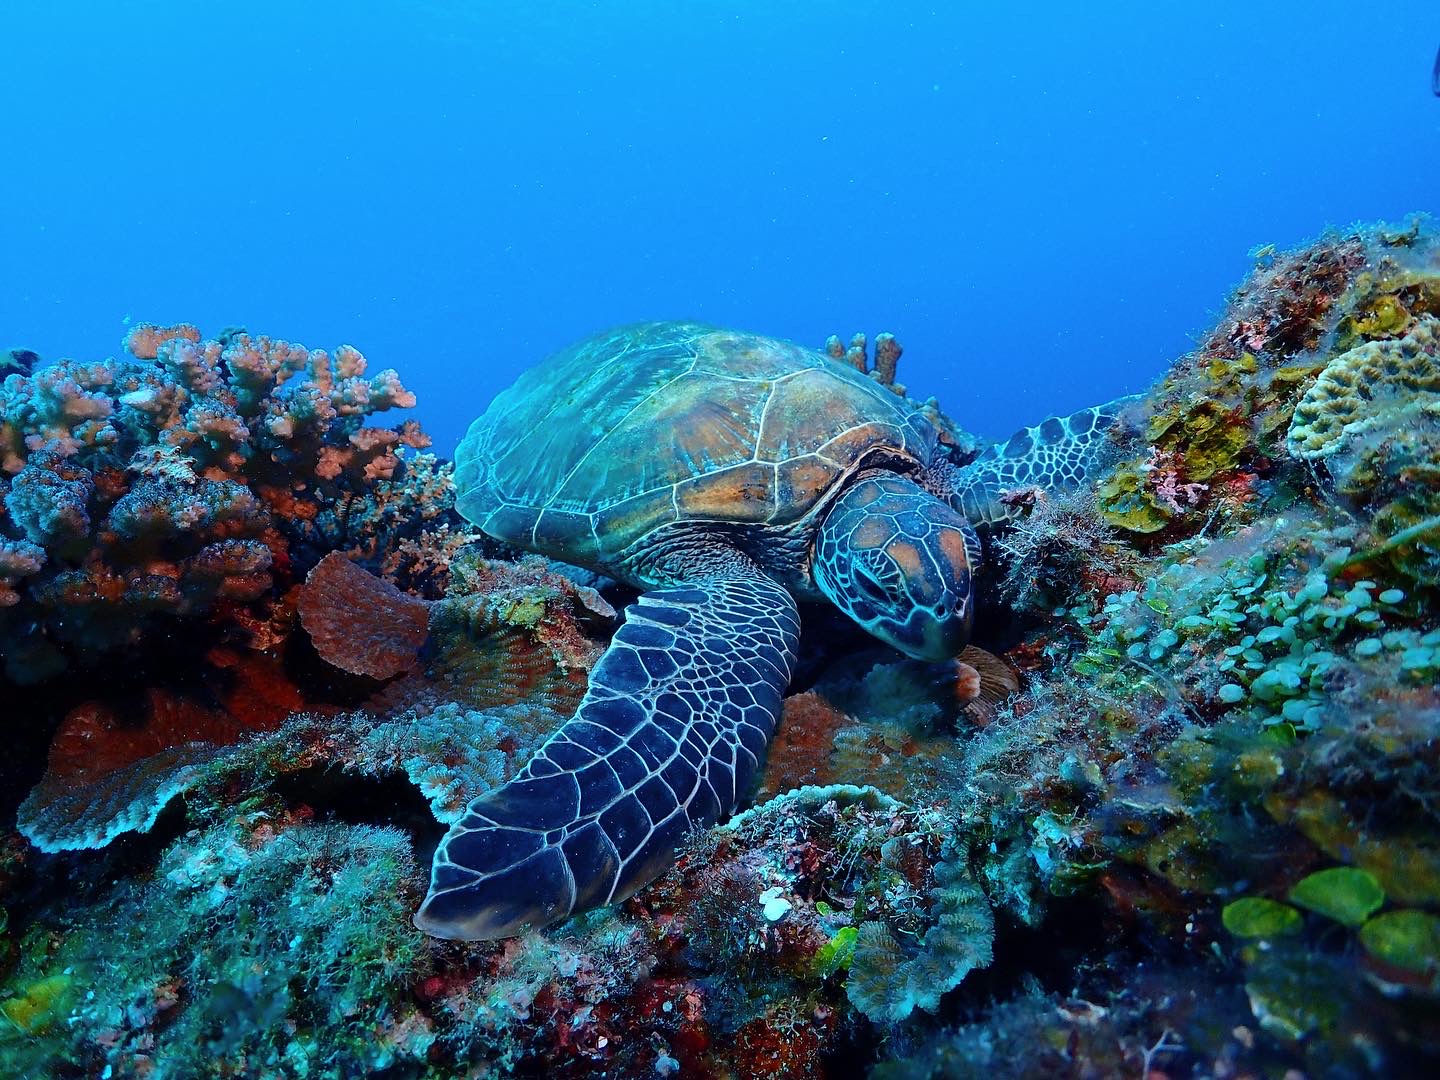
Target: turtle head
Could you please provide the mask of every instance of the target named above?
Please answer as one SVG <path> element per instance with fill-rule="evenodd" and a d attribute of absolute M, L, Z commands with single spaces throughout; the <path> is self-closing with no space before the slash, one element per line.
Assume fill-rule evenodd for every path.
<path fill-rule="evenodd" d="M 948 659 L 959 653 L 969 640 L 973 615 L 972 558 L 976 549 L 973 531 L 954 509 L 905 477 L 888 475 L 866 477 L 850 485 L 830 508 L 818 532 L 811 560 L 815 583 L 832 602 L 873 635 L 910 656 L 928 660 Z"/>

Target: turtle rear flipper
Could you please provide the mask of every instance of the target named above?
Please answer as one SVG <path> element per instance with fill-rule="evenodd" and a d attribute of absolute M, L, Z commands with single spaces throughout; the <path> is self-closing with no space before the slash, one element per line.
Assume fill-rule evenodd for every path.
<path fill-rule="evenodd" d="M 739 555 L 724 554 L 709 569 L 676 586 L 647 592 L 627 609 L 625 622 L 592 673 L 590 687 L 575 715 L 550 738 L 512 781 L 475 799 L 441 842 L 435 854 L 430 891 L 414 920 L 419 928 L 435 936 L 471 940 L 493 940 L 626 898 L 658 876 L 673 863 L 675 849 L 689 830 L 708 827 L 732 811 L 756 778 L 780 711 L 782 694 L 789 680 L 799 633 L 799 613 L 789 592 Z"/>
<path fill-rule="evenodd" d="M 1037 425 L 1022 429 L 1005 442 L 993 445 L 956 473 L 952 501 L 975 527 L 986 530 L 1003 525 L 1018 513 L 1018 503 L 1003 501 L 1003 494 L 1026 488 L 1039 488 L 1049 492 L 1064 492 L 1092 482 L 1135 446 L 1139 436 L 1128 414 L 1142 396 L 1134 395 L 1080 410 L 1065 417 L 1050 417 Z"/>

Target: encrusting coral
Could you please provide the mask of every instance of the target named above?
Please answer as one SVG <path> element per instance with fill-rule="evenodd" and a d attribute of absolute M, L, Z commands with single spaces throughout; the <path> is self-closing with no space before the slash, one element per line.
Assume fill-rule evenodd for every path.
<path fill-rule="evenodd" d="M 391 680 L 357 710 L 313 706 L 274 660 L 260 654 L 213 657 L 229 674 L 208 710 L 191 698 L 150 690 L 142 717 L 122 717 L 94 702 L 79 706 L 60 726 L 44 777 L 19 807 L 19 828 L 42 851 L 102 848 L 123 832 L 147 831 L 170 800 L 195 789 L 217 790 L 240 783 L 261 790 L 277 775 L 313 767 L 335 767 L 368 777 L 403 772 L 430 801 L 439 820 L 452 820 L 471 798 L 509 778 L 552 730 L 575 710 L 599 649 L 579 624 L 599 625 L 614 612 L 591 590 L 578 588 L 532 559 L 515 566 L 464 559 L 453 575 L 454 596 L 435 603 L 417 600 L 334 554 L 316 566 L 301 593 L 301 608 L 320 655 L 343 671 Z M 348 637 L 341 632 L 343 615 L 350 618 Z"/>
<path fill-rule="evenodd" d="M 316 383 L 301 414 L 358 377 L 370 402 L 399 400 L 398 382 L 364 380 L 347 352 L 316 368 L 291 348 L 145 330 L 135 340 L 159 386 L 141 419 L 120 399 L 153 384 L 78 364 L 17 372 L 31 405 L 18 439 L 12 390 L 0 428 L 7 512 L 0 535 L 0 610 L 32 621 L 60 603 L 102 629 L 142 609 L 208 627 L 194 670 L 153 672 L 100 695 L 80 664 L 127 645 L 98 630 L 16 641 L 21 622 L 0 613 L 8 644 L 51 647 L 76 671 L 76 696 L 32 699 L 59 725 L 50 766 L 21 817 L 41 849 L 105 848 L 48 856 L 0 835 L 0 1071 L 68 1076 L 309 1075 L 826 1076 L 922 1077 L 1426 1075 L 1440 1056 L 1440 694 L 1440 432 L 1433 372 L 1440 305 L 1440 239 L 1420 222 L 1329 234 L 1295 252 L 1265 251 L 1211 331 L 1137 404 L 1144 435 L 1093 488 L 1058 498 L 1029 488 L 1004 493 L 1016 520 L 988 542 L 981 648 L 939 665 L 906 660 L 816 623 L 751 809 L 687 839 L 672 870 L 622 904 L 499 943 L 434 942 L 411 925 L 429 847 L 475 794 L 507 780 L 578 703 L 626 593 L 565 567 L 475 544 L 445 511 L 447 466 L 340 425 L 284 464 L 305 417 L 269 428 L 289 384 Z M 102 590 L 97 569 L 118 551 L 144 550 L 159 579 Z M 894 386 L 896 348 L 830 347 Z M 194 549 L 172 546 L 182 522 L 195 529 Z M 269 460 L 246 464 L 258 438 Z"/>
<path fill-rule="evenodd" d="M 1294 456 L 1308 461 L 1330 457 L 1356 436 L 1381 425 L 1391 425 L 1400 420 L 1425 418 L 1433 421 L 1440 416 L 1440 320 L 1425 315 L 1404 337 L 1366 342 L 1339 355 L 1325 367 L 1297 405 L 1287 433 L 1286 448 Z"/>

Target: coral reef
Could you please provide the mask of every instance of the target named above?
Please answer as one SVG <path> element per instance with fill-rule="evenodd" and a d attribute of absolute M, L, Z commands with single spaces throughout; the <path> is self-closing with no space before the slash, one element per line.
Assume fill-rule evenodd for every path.
<path fill-rule="evenodd" d="M 456 595 L 436 603 L 417 600 L 332 553 L 312 574 L 312 626 L 321 655 L 345 671 L 376 677 L 404 676 L 375 691 L 359 710 L 318 706 L 265 654 L 213 656 L 212 663 L 229 674 L 208 709 L 193 699 L 149 689 L 138 716 L 118 716 L 103 704 L 87 703 L 66 716 L 51 747 L 46 773 L 18 809 L 19 829 L 45 852 L 104 847 L 122 833 L 149 830 L 165 806 L 181 794 L 222 799 L 227 789 L 262 790 L 277 776 L 309 768 L 336 768 L 367 777 L 403 772 L 430 802 L 438 820 L 452 821 L 471 798 L 511 777 L 539 744 L 577 707 L 599 648 L 579 626 L 615 614 L 593 591 L 572 585 L 534 559 L 508 566 L 468 557 L 454 569 Z M 338 616 L 331 604 L 350 611 L 350 638 L 336 633 Z M 346 592 L 336 598 L 336 577 Z M 345 598 L 364 597 L 363 608 Z"/>
<path fill-rule="evenodd" d="M 1380 426 L 1436 418 L 1440 396 L 1440 320 L 1425 315 L 1402 339 L 1367 341 L 1341 354 L 1326 366 L 1296 406 L 1286 438 L 1286 448 L 1292 456 L 1309 461 L 1332 456 L 1359 435 Z"/>
<path fill-rule="evenodd" d="M 160 327 L 144 324 L 131 329 L 123 358 L 94 362 L 64 360 L 9 373 L 0 388 L 0 640 L 10 681 L 37 682 L 70 666 L 93 667 L 118 654 L 136 661 L 161 636 L 174 633 L 200 646 L 216 643 L 245 618 L 266 621 L 293 579 L 329 551 L 359 549 L 372 560 L 398 570 L 402 561 L 433 572 L 422 549 L 445 545 L 446 538 L 421 539 L 447 523 L 448 476 L 426 461 L 411 481 L 401 449 L 424 447 L 426 439 L 412 421 L 392 429 L 365 426 L 367 416 L 415 403 L 392 369 L 368 376 L 365 357 L 348 345 L 329 353 L 234 330 L 207 342 L 193 326 Z M 430 518 L 416 512 L 402 529 L 395 522 L 399 510 L 430 506 Z M 413 555 L 398 550 L 402 541 L 417 546 Z"/>
<path fill-rule="evenodd" d="M 469 944 L 428 939 L 411 926 L 430 848 L 471 797 L 507 780 L 577 705 L 626 592 L 562 566 L 474 542 L 448 513 L 448 465 L 407 449 L 414 433 L 362 434 L 362 410 L 405 400 L 395 378 L 367 379 L 349 350 L 327 357 L 237 334 L 206 344 L 193 329 L 136 328 L 129 361 L 24 363 L 6 379 L 1 416 L 0 633 L 16 671 L 69 667 L 73 678 L 8 689 L 53 744 L 26 748 L 35 783 L 13 834 L 0 835 L 0 1073 L 57 1076 L 835 1076 L 916 1077 L 1429 1075 L 1440 1058 L 1440 390 L 1433 379 L 1440 304 L 1440 237 L 1420 221 L 1330 234 L 1292 253 L 1265 249 L 1212 330 L 1142 400 L 1144 440 L 1088 491 L 1015 491 L 1013 524 L 989 539 L 994 573 L 975 649 L 940 665 L 902 659 L 806 613 L 805 653 L 750 809 L 687 839 L 674 868 L 627 901 L 509 941 Z M 830 351 L 894 388 L 896 345 L 831 342 Z M 193 631 L 193 659 L 160 665 L 145 646 L 159 625 Z M 135 675 L 113 681 L 115 655 L 133 659 Z"/>
<path fill-rule="evenodd" d="M 419 651 L 428 638 L 429 602 L 408 595 L 386 581 L 368 573 L 336 551 L 321 559 L 298 591 L 298 614 L 320 657 L 350 673 L 384 679 L 406 672 L 417 664 Z"/>

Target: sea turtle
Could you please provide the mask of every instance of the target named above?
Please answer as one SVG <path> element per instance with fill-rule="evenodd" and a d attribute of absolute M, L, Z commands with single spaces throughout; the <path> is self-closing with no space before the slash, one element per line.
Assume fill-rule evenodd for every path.
<path fill-rule="evenodd" d="M 457 507 L 491 536 L 622 580 L 643 589 L 595 667 L 583 703 L 510 782 L 476 798 L 440 843 L 417 926 L 437 937 L 495 939 L 628 897 L 668 868 L 685 833 L 714 824 L 744 797 L 762 762 L 792 669 L 801 624 L 796 600 L 829 600 L 875 636 L 914 658 L 946 659 L 962 650 L 970 634 L 979 542 L 966 519 L 990 528 L 1009 511 L 998 498 L 1006 487 L 1074 485 L 1092 469 L 1115 413 L 1106 406 L 1043 422 L 959 470 L 948 458 L 935 427 L 915 407 L 864 374 L 810 349 L 761 336 L 678 321 L 617 328 L 574 345 L 522 374 L 471 427 L 456 452 Z"/>

